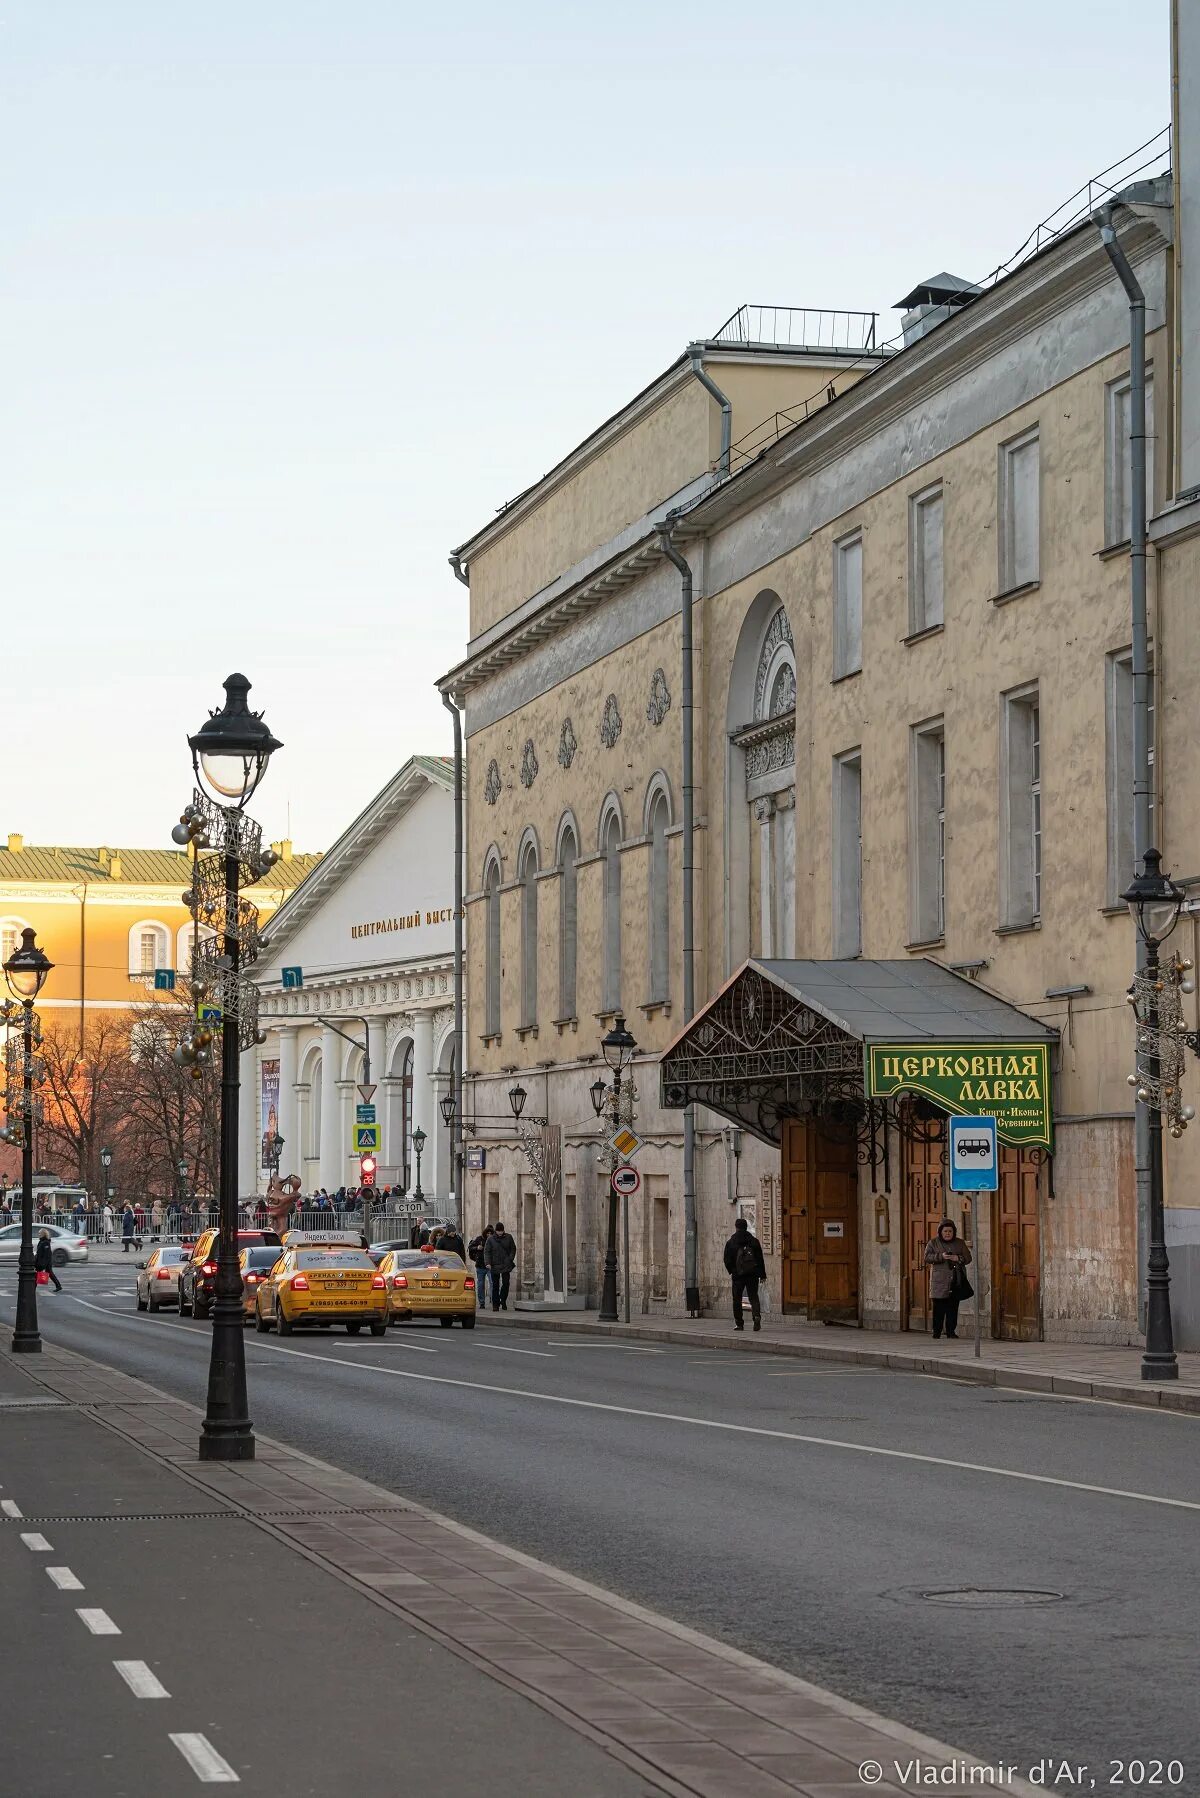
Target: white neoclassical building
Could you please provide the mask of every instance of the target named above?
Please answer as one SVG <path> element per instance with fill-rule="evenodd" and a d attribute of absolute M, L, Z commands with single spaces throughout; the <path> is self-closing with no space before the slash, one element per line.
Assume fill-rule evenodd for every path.
<path fill-rule="evenodd" d="M 378 1185 L 414 1187 L 416 1170 L 412 1141 L 418 1126 L 426 1136 L 420 1184 L 428 1199 L 448 1202 L 453 1184 L 450 1136 L 438 1107 L 452 1080 L 454 1064 L 453 763 L 437 756 L 410 759 L 348 829 L 274 917 L 253 978 L 260 989 L 265 1045 L 243 1061 L 239 1187 L 244 1194 L 265 1189 L 263 1142 L 271 1131 L 283 1138 L 279 1172 L 300 1175 L 305 1193 L 360 1183 L 353 1134 L 359 1082 L 371 1081 L 380 1131 Z"/>

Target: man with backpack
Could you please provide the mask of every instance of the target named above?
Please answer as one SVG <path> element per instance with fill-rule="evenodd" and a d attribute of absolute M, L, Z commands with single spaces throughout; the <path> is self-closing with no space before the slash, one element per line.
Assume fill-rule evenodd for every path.
<path fill-rule="evenodd" d="M 758 1282 L 766 1280 L 765 1260 L 760 1242 L 750 1231 L 745 1217 L 738 1217 L 735 1221 L 734 1231 L 724 1248 L 724 1264 L 732 1279 L 732 1301 L 735 1330 L 744 1330 L 742 1307 L 743 1294 L 749 1300 L 755 1332 L 761 1330 L 761 1317 Z"/>

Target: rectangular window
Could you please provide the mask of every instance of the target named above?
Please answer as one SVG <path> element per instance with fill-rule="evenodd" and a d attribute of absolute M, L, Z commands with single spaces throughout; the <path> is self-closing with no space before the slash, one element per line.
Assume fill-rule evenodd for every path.
<path fill-rule="evenodd" d="M 1000 592 L 1004 593 L 1040 579 L 1040 438 L 1036 427 L 1000 447 L 999 515 L 1000 519 Z"/>
<path fill-rule="evenodd" d="M 943 563 L 943 488 L 939 483 L 910 498 L 909 514 L 910 540 L 910 632 L 914 634 L 942 625 L 944 620 Z"/>
<path fill-rule="evenodd" d="M 1130 541 L 1132 533 L 1131 516 L 1131 393 L 1129 376 L 1125 375 L 1108 385 L 1106 392 L 1106 497 L 1105 546 L 1113 546 Z M 1153 481 L 1154 399 L 1152 369 L 1148 365 L 1146 381 L 1146 501 L 1148 514 L 1152 509 Z"/>
<path fill-rule="evenodd" d="M 144 973 L 153 972 L 157 964 L 158 937 L 154 931 L 143 931 L 140 936 L 140 971 Z"/>
<path fill-rule="evenodd" d="M 1010 928 L 1030 925 L 1040 921 L 1042 884 L 1042 826 L 1040 705 L 1038 688 L 1033 686 L 1003 696 L 1001 706 L 1001 924 Z"/>
<path fill-rule="evenodd" d="M 946 771 L 944 723 L 940 718 L 913 728 L 911 770 L 911 854 L 910 867 L 913 942 L 931 942 L 944 938 L 946 914 Z"/>
<path fill-rule="evenodd" d="M 860 531 L 834 544 L 834 680 L 858 671 L 862 668 L 862 537 Z"/>
<path fill-rule="evenodd" d="M 1132 653 L 1127 650 L 1108 656 L 1106 671 L 1107 902 L 1110 907 L 1120 906 L 1122 894 L 1135 872 L 1133 721 L 1134 687 Z M 1155 842 L 1155 687 L 1153 661 L 1151 657 L 1147 713 L 1147 729 L 1150 790 L 1150 817 L 1149 842 Z"/>
<path fill-rule="evenodd" d="M 833 767 L 833 904 L 832 953 L 835 958 L 855 957 L 862 952 L 861 882 L 862 878 L 861 806 L 861 751 L 856 749 L 834 759 Z"/>

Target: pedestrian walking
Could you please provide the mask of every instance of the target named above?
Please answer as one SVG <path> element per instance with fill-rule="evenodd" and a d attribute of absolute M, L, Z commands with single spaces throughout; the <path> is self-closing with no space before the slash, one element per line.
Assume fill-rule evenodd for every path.
<path fill-rule="evenodd" d="M 127 1254 L 130 1248 L 134 1243 L 137 1233 L 137 1224 L 135 1214 L 132 1206 L 128 1200 L 123 1205 L 121 1217 L 121 1231 L 123 1252 Z"/>
<path fill-rule="evenodd" d="M 462 1237 L 455 1225 L 451 1224 L 442 1233 L 438 1242 L 438 1247 L 442 1252 L 456 1254 L 465 1261 L 467 1257 L 466 1246 Z"/>
<path fill-rule="evenodd" d="M 742 1310 L 743 1295 L 748 1298 L 755 1332 L 761 1329 L 759 1283 L 766 1280 L 765 1260 L 760 1242 L 750 1231 L 745 1217 L 735 1219 L 734 1232 L 725 1245 L 724 1264 L 731 1277 L 734 1326 L 739 1332 L 744 1329 Z"/>
<path fill-rule="evenodd" d="M 492 1235 L 488 1238 L 484 1250 L 485 1264 L 491 1277 L 493 1311 L 507 1310 L 511 1274 L 516 1265 L 516 1246 L 514 1238 L 506 1231 L 502 1222 L 498 1220 Z"/>
<path fill-rule="evenodd" d="M 485 1309 L 489 1277 L 489 1272 L 485 1260 L 485 1252 L 487 1241 L 494 1233 L 494 1226 L 489 1224 L 469 1243 L 467 1253 L 476 1270 L 477 1303 L 480 1310 Z"/>
<path fill-rule="evenodd" d="M 47 1229 L 41 1229 L 35 1251 L 35 1270 L 38 1275 L 45 1273 L 57 1292 L 61 1292 L 62 1288 L 53 1264 L 53 1254 L 50 1234 Z"/>
<path fill-rule="evenodd" d="M 929 1288 L 932 1310 L 932 1335 L 935 1340 L 940 1338 L 944 1330 L 947 1338 L 956 1339 L 959 1304 L 975 1294 L 964 1269 L 971 1262 L 971 1252 L 965 1241 L 958 1236 L 955 1224 L 949 1217 L 944 1217 L 934 1238 L 926 1246 L 923 1263 L 930 1269 Z"/>
<path fill-rule="evenodd" d="M 103 1239 L 105 1244 L 112 1244 L 114 1240 L 115 1224 L 115 1218 L 112 1204 L 106 1200 L 102 1213 Z"/>
<path fill-rule="evenodd" d="M 161 1201 L 156 1198 L 152 1204 L 150 1217 L 151 1227 L 151 1240 L 156 1242 L 161 1239 L 163 1220 L 163 1207 Z"/>

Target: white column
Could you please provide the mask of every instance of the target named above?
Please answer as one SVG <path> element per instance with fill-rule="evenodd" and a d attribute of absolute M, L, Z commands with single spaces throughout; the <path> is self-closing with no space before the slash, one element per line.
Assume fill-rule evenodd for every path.
<path fill-rule="evenodd" d="M 768 958 L 776 953 L 773 913 L 774 885 L 771 846 L 772 819 L 775 811 L 774 801 L 769 795 L 754 801 L 753 812 L 759 831 L 760 954 Z"/>
<path fill-rule="evenodd" d="M 776 813 L 776 876 L 778 884 L 776 918 L 777 925 L 774 953 L 786 959 L 796 955 L 796 831 L 795 790 L 793 786 L 775 795 Z"/>
<path fill-rule="evenodd" d="M 258 1145 L 261 1096 L 258 1048 L 253 1047 L 241 1054 L 239 1072 L 240 1079 L 238 1128 L 238 1195 L 243 1198 L 258 1191 Z"/>
<path fill-rule="evenodd" d="M 289 1027 L 278 1031 L 279 1082 L 279 1130 L 283 1140 L 282 1158 L 279 1169 L 280 1176 L 302 1172 L 301 1149 L 299 1138 L 299 1110 L 296 1092 L 298 1041 L 297 1032 Z"/>
<path fill-rule="evenodd" d="M 433 1042 L 433 1017 L 429 1011 L 417 1011 L 414 1016 L 413 1084 L 412 1091 L 412 1129 L 421 1128 L 429 1140 L 422 1162 L 422 1190 L 433 1193 L 430 1151 L 434 1134 L 432 1106 L 433 1094 L 431 1082 Z M 413 1179 L 415 1183 L 416 1169 L 414 1151 L 413 1164 Z"/>
<path fill-rule="evenodd" d="M 347 1145 L 341 1134 L 342 1122 L 338 1078 L 340 1072 L 342 1040 L 332 1029 L 323 1028 L 321 1037 L 322 1055 L 320 1160 L 320 1185 L 331 1193 L 347 1182 L 348 1164 L 345 1153 Z"/>
<path fill-rule="evenodd" d="M 370 1069 L 370 1081 L 378 1087 L 375 1097 L 376 1115 L 380 1125 L 380 1149 L 378 1159 L 381 1167 L 389 1161 L 386 1108 L 383 1102 L 382 1082 L 386 1071 L 386 1018 L 368 1018 L 368 1040 Z"/>
<path fill-rule="evenodd" d="M 441 1117 L 440 1103 L 451 1089 L 449 1072 L 435 1071 L 431 1078 L 431 1104 L 432 1126 L 427 1126 L 430 1135 L 429 1152 L 430 1179 L 427 1188 L 441 1198 L 448 1196 L 452 1182 L 452 1171 L 448 1131 Z"/>

